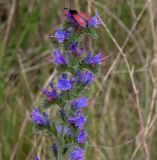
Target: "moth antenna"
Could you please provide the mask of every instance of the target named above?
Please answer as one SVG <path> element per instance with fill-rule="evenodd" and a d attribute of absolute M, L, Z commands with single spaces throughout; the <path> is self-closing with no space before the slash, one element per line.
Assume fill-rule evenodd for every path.
<path fill-rule="evenodd" d="M 71 2 L 72 1 L 68 0 L 69 4 L 69 8 L 64 8 L 64 10 L 71 10 Z"/>
<path fill-rule="evenodd" d="M 71 2 L 72 1 L 68 0 L 69 2 L 69 7 L 71 11 Z"/>
<path fill-rule="evenodd" d="M 54 38 L 56 37 L 52 35 L 48 35 L 48 38 Z"/>

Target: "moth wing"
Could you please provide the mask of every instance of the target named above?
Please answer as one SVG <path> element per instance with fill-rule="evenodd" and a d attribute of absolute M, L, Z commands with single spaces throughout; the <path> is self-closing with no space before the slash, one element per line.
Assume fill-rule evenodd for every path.
<path fill-rule="evenodd" d="M 83 19 L 86 21 L 87 21 L 91 18 L 89 16 L 81 12 L 78 12 L 78 15 Z"/>
<path fill-rule="evenodd" d="M 86 23 L 84 19 L 82 19 L 79 15 L 75 14 L 74 13 L 73 17 L 77 22 L 77 24 L 78 22 L 81 27 L 86 27 Z"/>

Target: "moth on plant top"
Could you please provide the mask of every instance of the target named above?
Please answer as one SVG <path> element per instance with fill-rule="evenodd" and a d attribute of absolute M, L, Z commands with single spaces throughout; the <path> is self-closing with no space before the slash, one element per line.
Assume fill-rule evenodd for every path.
<path fill-rule="evenodd" d="M 68 21 L 74 25 L 77 29 L 87 28 L 89 27 L 89 23 L 90 17 L 87 15 L 79 11 L 72 9 L 71 8 L 71 4 L 70 4 L 70 8 L 64 8 L 64 13 Z M 68 2 L 70 3 L 70 1 Z"/>

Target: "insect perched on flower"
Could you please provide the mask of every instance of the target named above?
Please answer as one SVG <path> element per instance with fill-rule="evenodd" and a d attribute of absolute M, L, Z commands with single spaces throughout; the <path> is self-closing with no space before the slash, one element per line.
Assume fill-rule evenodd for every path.
<path fill-rule="evenodd" d="M 67 8 L 64 8 L 64 12 L 66 17 L 68 21 L 74 25 L 75 27 L 79 29 L 86 28 L 88 27 L 88 22 L 90 18 L 90 17 L 83 13 L 76 10 L 72 10 Z"/>
<path fill-rule="evenodd" d="M 90 17 L 84 13 L 81 12 L 73 9 L 71 9 L 71 4 L 70 4 L 70 8 L 64 8 L 64 12 L 67 19 L 67 20 L 79 30 L 84 29 L 82 28 L 96 27 L 100 24 L 98 18 L 97 20 L 97 15 L 93 17 Z M 68 2 L 70 3 L 70 1 Z"/>

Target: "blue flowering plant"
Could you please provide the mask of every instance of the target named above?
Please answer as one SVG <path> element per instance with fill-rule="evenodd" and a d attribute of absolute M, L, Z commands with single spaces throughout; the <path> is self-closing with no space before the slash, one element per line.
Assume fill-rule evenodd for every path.
<path fill-rule="evenodd" d="M 87 116 L 84 111 L 87 111 L 88 102 L 90 94 L 84 94 L 90 86 L 94 80 L 94 74 L 98 72 L 99 66 L 101 63 L 102 55 L 100 51 L 96 54 L 92 53 L 92 51 L 85 51 L 84 47 L 81 47 L 81 37 L 84 36 L 94 39 L 98 37 L 95 30 L 99 25 L 98 15 L 90 18 L 88 22 L 88 27 L 82 28 L 78 30 L 78 26 L 71 22 L 67 16 L 65 20 L 60 29 L 57 29 L 53 37 L 58 41 L 59 47 L 62 49 L 54 49 L 52 57 L 47 59 L 55 65 L 56 65 L 57 71 L 57 77 L 55 82 L 49 82 L 49 88 L 43 88 L 42 90 L 44 98 L 40 104 L 39 107 L 35 107 L 32 112 L 32 121 L 34 125 L 34 131 L 43 135 L 43 136 L 47 135 L 52 143 L 50 149 L 56 160 L 85 160 L 85 151 L 84 151 L 86 140 L 86 130 L 85 132 L 86 116 Z M 57 106 L 59 108 L 57 121 L 50 114 L 49 109 L 55 112 L 54 108 Z M 35 156 L 35 160 L 39 160 L 39 157 Z"/>

